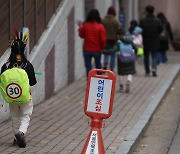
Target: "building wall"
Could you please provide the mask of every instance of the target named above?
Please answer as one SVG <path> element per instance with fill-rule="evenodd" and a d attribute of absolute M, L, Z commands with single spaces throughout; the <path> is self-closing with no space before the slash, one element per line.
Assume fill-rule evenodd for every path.
<path fill-rule="evenodd" d="M 82 56 L 82 52 L 83 40 L 79 38 L 78 33 L 78 26 L 79 25 L 75 24 L 75 52 L 75 80 L 76 80 L 82 77 L 82 74 L 85 75 L 85 73 L 84 60 Z M 85 9 L 83 8 L 85 8 L 84 4 L 85 6 L 84 0 L 76 0 L 75 5 L 75 22 L 78 19 L 85 20 Z"/>
<path fill-rule="evenodd" d="M 95 3 L 95 8 L 97 8 L 99 10 L 101 18 L 103 18 L 107 13 L 107 11 L 110 6 L 114 6 L 116 10 L 117 14 L 117 18 L 118 18 L 119 6 L 119 1 L 117 0 L 104 0 L 104 3 L 102 3 L 102 0 L 96 0 Z"/>
<path fill-rule="evenodd" d="M 171 24 L 173 31 L 174 32 L 178 30 L 179 32 L 180 30 L 180 22 L 178 22 L 178 16 L 180 13 L 180 9 L 179 11 L 180 5 L 180 1 L 178 0 L 150 0 L 152 1 L 146 0 L 139 0 L 139 12 L 140 18 L 143 17 L 143 13 L 145 8 L 147 5 L 151 5 L 155 6 L 155 16 L 158 12 L 162 11 L 164 13 Z"/>
<path fill-rule="evenodd" d="M 37 79 L 37 83 L 32 89 L 33 102 L 36 105 L 43 102 L 44 100 L 49 98 L 63 88 L 72 82 L 81 78 L 85 75 L 85 70 L 82 47 L 83 41 L 78 35 L 78 25 L 74 22 L 78 19 L 85 21 L 85 7 L 84 0 L 65 0 L 63 4 L 59 6 L 59 10 L 56 15 L 52 17 L 47 27 L 48 27 L 43 33 L 40 38 L 37 45 L 32 49 L 31 53 L 28 58 L 32 63 L 34 67 L 35 71 L 42 72 L 42 75 L 36 75 Z M 9 118 L 9 113 L 8 104 L 4 102 L 0 95 L 0 123 L 8 118 Z M 103 16 L 106 12 L 103 12 L 103 8 L 101 8 L 100 4 L 105 4 L 103 6 L 107 8 L 114 3 L 114 0 L 110 1 L 111 0 L 98 0 L 99 3 L 93 4 L 95 8 L 99 9 Z M 0 59 L 0 68 L 10 55 L 10 51 L 8 48 L 7 50 Z M 73 79 L 69 82 L 69 69 L 69 65 L 71 62 L 72 59 L 74 64 L 73 69 Z M 71 48 L 74 53 L 70 56 Z M 70 21 L 73 14 L 72 22 L 72 23 Z M 69 47 L 73 44 L 73 48 Z M 67 24 L 73 24 L 72 26 Z"/>
<path fill-rule="evenodd" d="M 180 8 L 180 1 L 174 0 L 170 0 L 172 1 L 168 1 L 167 5 L 171 7 L 168 7 L 167 10 L 167 17 L 171 23 L 173 28 L 174 32 L 179 31 L 180 33 L 180 24 L 179 20 Z"/>
<path fill-rule="evenodd" d="M 121 11 L 124 16 L 124 23 L 123 23 L 125 31 L 127 32 L 130 25 L 130 21 L 133 19 L 139 20 L 139 9 L 138 4 L 139 0 L 118 0 L 122 3 L 120 3 L 122 8 L 124 9 L 122 10 Z"/>
<path fill-rule="evenodd" d="M 102 0 L 96 0 L 95 3 L 96 8 L 99 10 L 101 18 L 102 17 L 104 17 L 107 13 L 107 11 L 108 7 L 113 5 L 113 1 L 111 0 L 104 0 L 104 3 L 102 3 Z"/>
<path fill-rule="evenodd" d="M 67 72 L 68 60 L 67 62 L 68 57 L 67 56 L 67 52 L 64 51 L 67 51 L 67 27 L 67 20 L 65 20 L 55 40 L 55 58 L 55 84 L 56 82 L 55 88 L 55 92 L 57 92 L 58 91 L 60 87 L 64 87 L 67 83 L 68 76 Z"/>

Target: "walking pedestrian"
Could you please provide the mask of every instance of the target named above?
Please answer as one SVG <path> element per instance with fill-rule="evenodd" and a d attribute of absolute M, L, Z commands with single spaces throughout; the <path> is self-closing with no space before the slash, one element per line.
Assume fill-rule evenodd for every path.
<path fill-rule="evenodd" d="M 133 74 L 137 73 L 136 72 L 135 65 L 135 55 L 137 51 L 135 44 L 131 40 L 127 39 L 130 37 L 126 37 L 125 33 L 123 29 L 120 29 L 118 32 L 118 45 L 119 49 L 117 54 L 118 54 L 117 64 L 119 79 L 120 88 L 120 92 L 124 92 L 125 89 L 126 94 L 130 92 L 130 83 L 132 82 Z M 124 90 L 124 86 L 126 86 L 126 90 L 125 88 Z M 129 60 L 127 60 L 125 58 L 128 58 Z M 128 57 L 128 53 L 129 55 L 129 59 Z M 123 56 L 124 53 L 124 57 Z"/>
<path fill-rule="evenodd" d="M 169 48 L 169 41 L 173 41 L 174 39 L 173 40 L 173 35 L 170 23 L 165 16 L 164 13 L 160 12 L 157 15 L 157 16 L 160 20 L 163 26 L 163 30 L 160 35 L 160 43 L 158 55 L 158 63 L 166 63 L 168 60 L 166 53 Z"/>
<path fill-rule="evenodd" d="M 33 105 L 32 98 L 30 90 L 30 86 L 34 86 L 37 82 L 36 79 L 33 66 L 26 58 L 24 54 L 27 40 L 26 38 L 28 34 L 24 35 L 22 34 L 19 39 L 19 34 L 16 33 L 16 39 L 12 41 L 11 46 L 11 52 L 10 56 L 8 60 L 1 68 L 1 88 L 7 90 L 2 90 L 2 94 L 4 93 L 3 98 L 5 98 L 5 100 L 13 100 L 9 102 L 9 107 L 12 120 L 12 125 L 15 137 L 13 142 L 14 144 L 18 144 L 19 147 L 24 148 L 26 147 L 26 143 L 25 136 L 26 135 L 30 120 L 30 116 L 32 113 L 33 109 Z M 12 83 L 5 83 L 9 81 L 8 80 L 8 79 L 10 75 L 11 80 L 17 79 L 19 82 L 15 84 L 13 80 Z M 13 68 L 19 68 L 18 72 L 25 73 L 23 74 L 17 73 L 15 69 L 11 69 Z M 3 85 L 8 85 L 4 88 Z M 8 72 L 10 73 L 9 75 L 8 77 Z M 22 90 L 26 89 L 26 91 Z"/>
<path fill-rule="evenodd" d="M 137 73 L 136 72 L 135 67 L 135 62 L 136 54 L 137 50 L 135 45 L 129 37 L 128 35 L 125 35 L 125 31 L 123 29 L 119 29 L 117 35 L 118 40 L 117 41 L 116 45 L 111 49 L 108 50 L 115 51 L 116 51 L 117 57 L 117 70 L 119 77 L 120 92 L 122 93 L 124 92 L 129 93 L 130 91 L 130 83 L 132 82 L 133 74 Z M 123 88 L 126 86 L 126 89 Z"/>
<path fill-rule="evenodd" d="M 151 55 L 152 61 L 152 73 L 153 77 L 156 77 L 157 75 L 157 53 L 159 49 L 160 33 L 162 32 L 162 28 L 163 28 L 161 23 L 154 15 L 154 7 L 150 5 L 149 5 L 145 7 L 146 14 L 145 18 L 143 18 L 140 22 L 140 26 L 143 30 L 143 34 L 142 32 L 143 37 L 144 55 L 144 63 L 146 76 L 150 76 L 150 68 L 149 63 L 150 65 L 149 56 L 150 55 Z"/>
<path fill-rule="evenodd" d="M 138 26 L 138 22 L 136 20 L 132 20 L 130 23 L 129 33 L 132 35 L 132 39 L 134 44 L 136 45 L 137 51 L 137 56 L 139 57 L 143 55 L 144 54 L 143 43 L 142 32 L 142 28 Z"/>
<path fill-rule="evenodd" d="M 106 46 L 106 34 L 104 26 L 101 23 L 101 19 L 99 13 L 100 12 L 96 9 L 93 9 L 88 13 L 86 21 L 84 24 L 80 24 L 79 27 L 79 36 L 84 39 L 83 51 L 84 61 L 85 61 L 86 73 L 87 77 L 89 72 L 92 68 L 92 66 L 91 61 L 93 57 L 95 60 L 95 64 L 97 69 L 101 69 L 101 59 L 102 51 Z"/>
<path fill-rule="evenodd" d="M 104 51 L 107 51 L 102 54 L 104 54 L 103 69 L 108 69 L 109 59 L 110 57 L 110 63 L 109 67 L 112 72 L 114 70 L 116 57 L 115 52 L 109 52 L 108 48 L 109 49 L 114 48 L 112 47 L 116 44 L 117 40 L 117 32 L 120 27 L 120 23 L 119 22 L 116 18 L 116 12 L 113 6 L 110 6 L 107 11 L 107 15 L 102 19 L 102 23 L 104 26 L 106 30 L 107 39 L 106 42 L 106 50 Z"/>
<path fill-rule="evenodd" d="M 128 32 L 131 34 L 133 34 L 133 32 L 135 29 L 136 26 L 137 28 L 138 24 L 137 20 L 134 20 L 134 19 L 130 22 L 130 26 Z"/>

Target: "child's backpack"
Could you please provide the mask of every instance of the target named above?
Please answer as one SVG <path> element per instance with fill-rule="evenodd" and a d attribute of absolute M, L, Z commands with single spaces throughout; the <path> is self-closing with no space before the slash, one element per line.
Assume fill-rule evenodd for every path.
<path fill-rule="evenodd" d="M 121 62 L 126 63 L 128 63 L 134 61 L 136 57 L 135 54 L 134 50 L 131 44 L 127 44 L 123 42 L 120 40 L 118 40 L 119 50 L 120 48 L 120 53 L 118 53 L 118 58 Z"/>
<path fill-rule="evenodd" d="M 30 100 L 30 90 L 29 79 L 27 74 L 25 70 L 21 68 L 14 67 L 14 68 L 9 69 L 2 73 L 0 77 L 0 81 L 1 91 L 3 97 L 7 103 L 13 103 L 17 104 L 28 103 Z"/>

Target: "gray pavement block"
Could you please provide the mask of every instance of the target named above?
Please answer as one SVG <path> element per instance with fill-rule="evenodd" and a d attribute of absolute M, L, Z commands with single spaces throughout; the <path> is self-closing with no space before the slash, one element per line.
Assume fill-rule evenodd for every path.
<path fill-rule="evenodd" d="M 129 148 L 130 150 L 131 148 L 134 143 L 133 141 L 124 141 L 119 147 L 117 151 L 116 150 L 115 154 L 127 154 L 129 152 Z"/>

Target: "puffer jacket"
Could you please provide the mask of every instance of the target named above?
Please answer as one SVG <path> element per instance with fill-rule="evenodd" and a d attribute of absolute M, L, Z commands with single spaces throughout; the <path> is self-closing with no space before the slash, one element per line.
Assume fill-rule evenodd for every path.
<path fill-rule="evenodd" d="M 135 61 L 129 62 L 127 63 L 121 62 L 119 58 L 117 58 L 117 69 L 118 75 L 124 75 L 135 74 L 136 72 L 135 65 Z M 120 39 L 123 43 L 127 44 L 131 44 L 135 52 L 135 54 L 137 53 L 137 49 L 136 46 L 129 37 L 124 36 L 124 37 Z M 121 51 L 120 51 L 120 47 L 118 41 L 117 41 L 116 45 L 111 49 L 110 50 L 111 52 L 115 51 L 117 52 L 117 56 Z"/>
<path fill-rule="evenodd" d="M 125 63 L 121 62 L 118 58 L 117 60 L 117 70 L 118 68 L 117 72 L 118 70 L 118 75 L 124 75 L 135 74 L 136 72 L 135 65 L 135 61 L 129 62 L 130 63 Z M 122 42 L 126 44 L 131 44 L 133 48 L 135 51 L 136 54 L 136 50 L 137 51 L 135 46 L 132 41 L 131 41 L 127 39 L 121 39 Z"/>
<path fill-rule="evenodd" d="M 86 22 L 83 26 L 79 28 L 79 36 L 84 39 L 84 43 L 83 48 L 84 51 L 99 52 L 101 52 L 101 50 L 103 50 L 106 46 L 106 32 L 104 27 L 101 23 L 93 22 Z"/>

